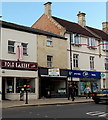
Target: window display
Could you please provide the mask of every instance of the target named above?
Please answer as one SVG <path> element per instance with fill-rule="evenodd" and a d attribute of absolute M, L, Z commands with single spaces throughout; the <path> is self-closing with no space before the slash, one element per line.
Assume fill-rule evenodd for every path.
<path fill-rule="evenodd" d="M 14 79 L 12 78 L 8 78 L 7 81 L 7 93 L 14 93 Z"/>
<path fill-rule="evenodd" d="M 28 91 L 31 93 L 35 93 L 35 80 L 33 79 L 27 79 L 21 78 L 17 78 L 16 81 L 16 93 L 20 93 L 21 90 L 25 88 L 24 87 L 25 85 L 29 85 L 29 87 L 30 87 Z"/>

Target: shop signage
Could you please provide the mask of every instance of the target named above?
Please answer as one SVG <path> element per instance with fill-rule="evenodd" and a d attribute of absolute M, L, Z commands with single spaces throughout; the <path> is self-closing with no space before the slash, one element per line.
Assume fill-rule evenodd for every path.
<path fill-rule="evenodd" d="M 90 71 L 86 71 L 72 70 L 73 71 L 69 70 L 68 73 L 68 77 L 73 77 L 86 78 L 96 78 L 100 79 L 101 77 L 101 72 L 96 72 Z"/>
<path fill-rule="evenodd" d="M 60 76 L 60 72 L 59 68 L 52 68 L 54 69 L 50 69 L 48 70 L 49 76 Z"/>
<path fill-rule="evenodd" d="M 23 70 L 32 70 L 36 71 L 37 69 L 37 63 L 32 62 L 34 63 L 30 62 L 28 62 L 16 61 L 2 60 L 1 61 L 1 65 L 2 69 L 13 69 L 20 70 L 18 69 Z"/>

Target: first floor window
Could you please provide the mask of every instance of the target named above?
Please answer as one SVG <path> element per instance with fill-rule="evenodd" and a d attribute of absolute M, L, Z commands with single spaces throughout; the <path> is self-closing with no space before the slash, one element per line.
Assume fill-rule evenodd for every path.
<path fill-rule="evenodd" d="M 108 70 L 108 58 L 105 58 L 105 70 Z"/>
<path fill-rule="evenodd" d="M 108 50 L 108 42 L 106 41 L 102 41 L 102 46 L 103 50 Z"/>
<path fill-rule="evenodd" d="M 75 34 L 71 34 L 70 38 L 71 36 L 70 40 L 71 38 L 71 43 L 74 44 L 80 44 L 80 35 L 76 33 Z"/>
<path fill-rule="evenodd" d="M 14 53 L 15 51 L 14 52 L 15 46 L 15 41 L 8 41 L 8 52 L 10 53 Z"/>
<path fill-rule="evenodd" d="M 89 36 L 88 40 L 88 44 L 87 42 L 88 46 L 93 47 L 97 46 L 96 45 L 95 40 L 94 38 L 90 38 Z"/>
<path fill-rule="evenodd" d="M 27 55 L 27 51 L 28 47 L 27 49 L 28 44 L 26 43 L 21 43 L 21 44 L 23 48 L 23 55 Z"/>
<path fill-rule="evenodd" d="M 52 62 L 53 56 L 47 56 L 47 67 L 52 67 Z"/>
<path fill-rule="evenodd" d="M 76 54 L 73 54 L 73 67 L 76 67 L 77 69 L 78 65 L 78 56 L 80 55 Z"/>
<path fill-rule="evenodd" d="M 94 56 L 90 56 L 90 69 L 94 69 Z"/>

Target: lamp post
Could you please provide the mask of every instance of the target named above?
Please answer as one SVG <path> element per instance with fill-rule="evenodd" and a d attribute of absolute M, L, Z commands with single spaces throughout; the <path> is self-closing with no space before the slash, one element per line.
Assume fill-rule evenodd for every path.
<path fill-rule="evenodd" d="M 70 33 L 70 62 L 71 74 L 71 85 L 72 83 L 72 52 L 71 41 L 73 40 L 72 33 Z"/>

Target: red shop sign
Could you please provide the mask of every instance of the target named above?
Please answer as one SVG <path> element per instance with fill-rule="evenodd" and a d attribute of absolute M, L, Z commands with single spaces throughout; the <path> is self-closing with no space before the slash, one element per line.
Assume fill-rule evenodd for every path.
<path fill-rule="evenodd" d="M 1 67 L 5 69 L 18 69 L 22 70 L 20 69 L 25 70 L 32 70 L 36 71 L 37 69 L 37 63 L 32 62 L 28 62 L 16 61 L 2 60 L 1 61 Z"/>

